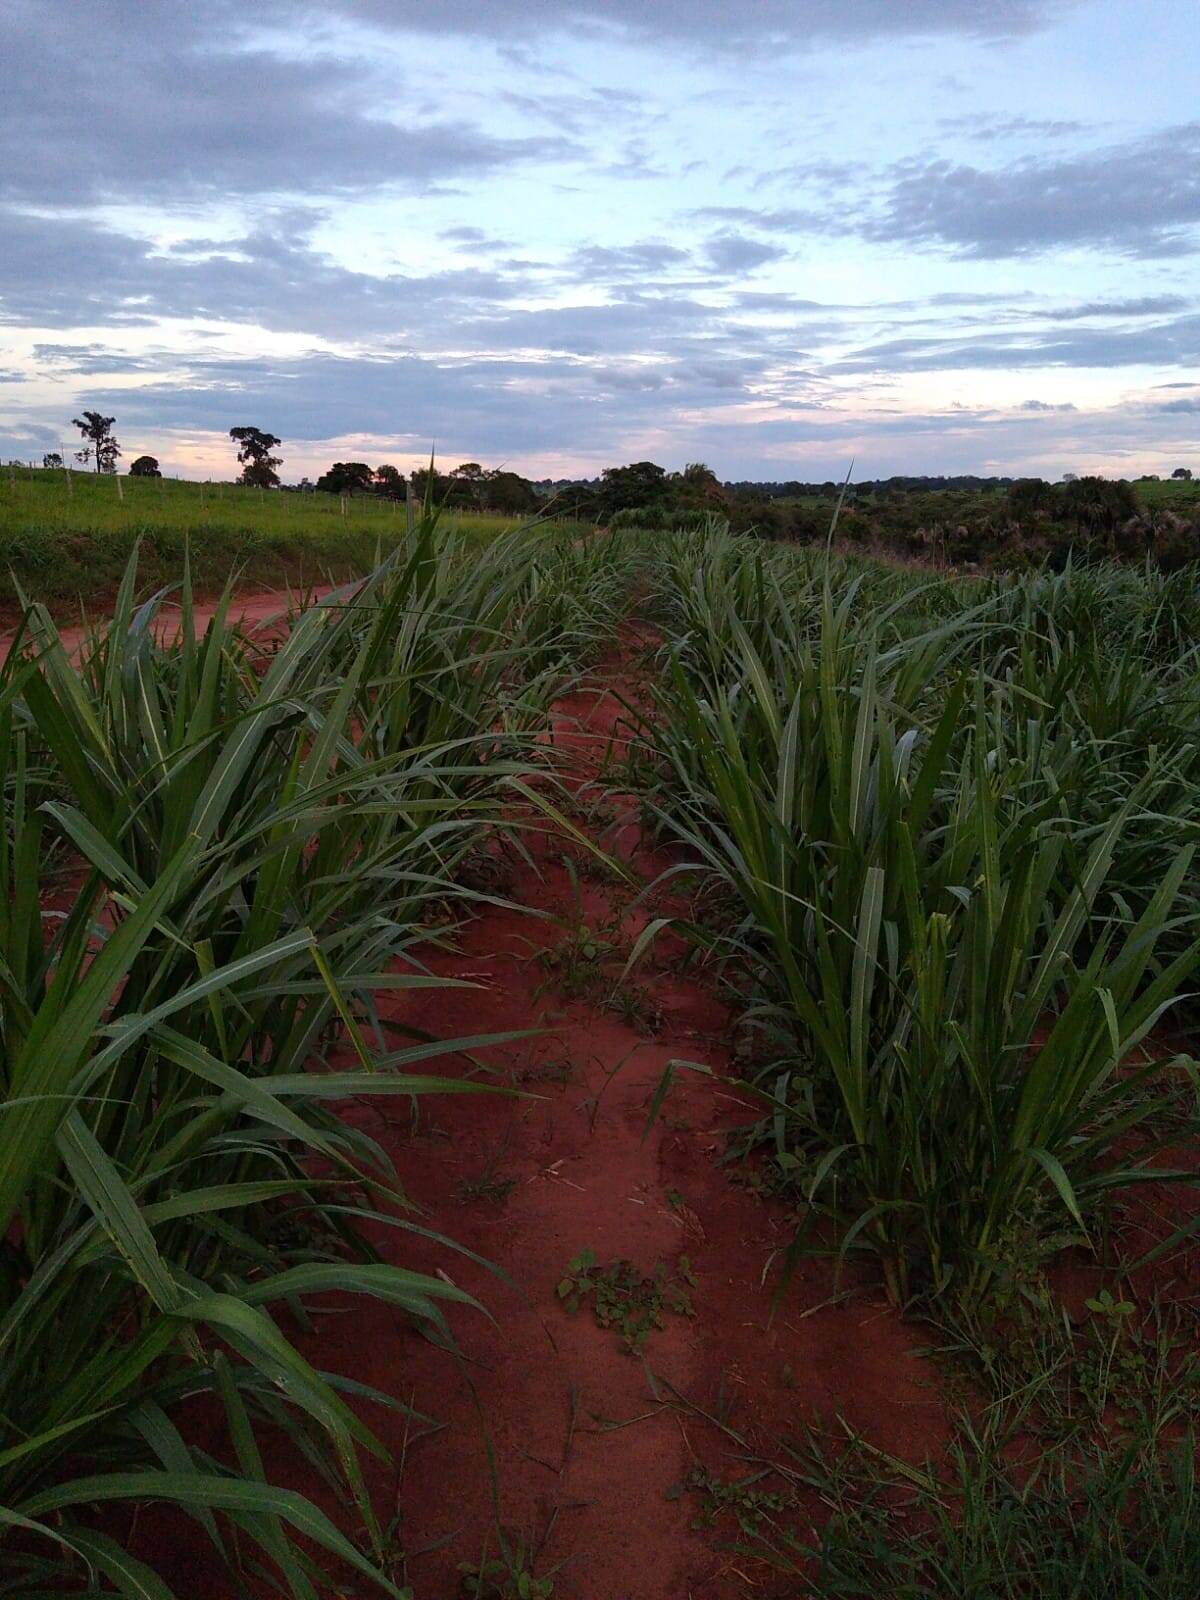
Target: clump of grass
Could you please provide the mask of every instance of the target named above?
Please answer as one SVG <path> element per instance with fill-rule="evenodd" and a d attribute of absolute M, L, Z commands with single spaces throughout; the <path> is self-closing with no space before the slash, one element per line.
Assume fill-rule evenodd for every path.
<path fill-rule="evenodd" d="M 923 1600 L 932 1595 L 986 1595 L 1001 1600 L 1075 1600 L 1189 1600 L 1200 1565 L 1200 1499 L 1196 1476 L 1196 1439 L 1190 1433 L 1171 1444 L 1143 1438 L 1095 1446 L 1077 1454 L 1047 1453 L 1030 1471 L 1008 1465 L 996 1446 L 966 1437 L 952 1448 L 947 1478 L 935 1479 L 857 1444 L 836 1456 L 811 1448 L 802 1476 L 831 1509 L 823 1529 L 811 1539 L 793 1530 L 771 1530 L 746 1548 L 780 1571 L 804 1577 L 817 1593 L 844 1596 L 886 1595 L 901 1600 Z"/>
<path fill-rule="evenodd" d="M 1198 781 L 1197 657 L 1175 632 L 1164 660 L 1161 639 L 1178 600 L 1169 579 L 1114 571 L 970 589 L 842 568 L 830 560 L 765 553 L 752 542 L 712 533 L 666 538 L 657 549 L 657 611 L 668 637 L 655 716 L 647 723 L 646 799 L 690 870 L 727 909 L 716 925 L 683 924 L 695 944 L 719 957 L 770 1052 L 755 1075 L 767 1110 L 761 1132 L 807 1210 L 798 1248 L 831 1220 L 842 1252 L 875 1256 L 892 1299 L 983 1304 L 1003 1273 L 1014 1239 L 1037 1260 L 1073 1240 L 1091 1244 L 1109 1197 L 1125 1185 L 1183 1177 L 1151 1159 L 1167 1142 L 1155 1119 L 1164 1071 L 1160 1051 L 1142 1049 L 1179 1003 L 1200 961 L 1191 787 Z"/>
<path fill-rule="evenodd" d="M 653 1034 L 659 1031 L 664 1023 L 664 1015 L 661 1007 L 646 986 L 625 980 L 617 983 L 605 1001 L 605 1008 L 630 1028 L 644 1034 Z"/>
<path fill-rule="evenodd" d="M 461 1180 L 456 1191 L 460 1203 L 481 1202 L 494 1205 L 502 1205 L 508 1198 L 517 1184 L 516 1177 L 502 1173 L 498 1169 L 503 1151 L 497 1150 L 489 1156 L 476 1176 Z"/>
<path fill-rule="evenodd" d="M 1097 1594 L 1105 1600 L 1184 1600 L 1200 1553 L 1197 1535 L 1196 1425 L 1200 1399 L 1194 1380 L 1195 1348 L 1169 1316 L 1103 1289 L 1089 1299 L 1084 1324 L 1073 1328 L 1049 1299 L 1030 1302 L 1018 1327 L 1010 1323 L 993 1360 L 967 1360 L 969 1382 L 949 1446 L 935 1461 L 918 1462 L 889 1454 L 846 1425 L 751 1443 L 731 1425 L 721 1407 L 705 1412 L 665 1385 L 655 1392 L 717 1428 L 737 1460 L 727 1471 L 699 1463 L 668 1494 L 693 1497 L 696 1527 L 710 1530 L 723 1548 L 805 1583 L 804 1592 L 850 1596 L 897 1595 L 915 1600 L 963 1594 L 1022 1600 Z M 929 1352 L 951 1378 L 969 1345 L 954 1337 Z"/>
<path fill-rule="evenodd" d="M 219 613 L 202 637 L 185 566 L 178 640 L 159 645 L 153 627 L 164 593 L 138 604 L 136 564 L 125 571 L 111 627 L 73 660 L 44 609 L 33 605 L 0 672 L 0 1105 L 0 1410 L 7 1434 L 0 1460 L 0 1557 L 12 1595 L 70 1592 L 84 1573 L 126 1595 L 169 1594 L 154 1571 L 96 1526 L 98 1506 L 161 1501 L 189 1511 L 231 1569 L 258 1565 L 284 1594 L 309 1600 L 334 1562 L 396 1597 L 395 1541 L 373 1508 L 362 1458 L 387 1453 L 336 1377 L 315 1369 L 276 1317 L 342 1293 L 381 1299 L 451 1342 L 447 1311 L 476 1304 L 446 1278 L 387 1263 L 366 1238 L 365 1221 L 404 1237 L 410 1208 L 384 1149 L 335 1113 L 347 1098 L 483 1092 L 480 1083 L 427 1070 L 466 1040 L 386 1046 L 374 994 L 433 982 L 416 959 L 425 904 L 470 894 L 454 882 L 458 863 L 501 818 L 509 787 L 529 767 L 529 736 L 578 653 L 599 641 L 595 605 L 553 596 L 557 584 L 604 578 L 617 548 L 582 565 L 515 536 L 470 562 L 432 516 L 361 585 L 294 615 L 286 639 L 266 658 Z M 325 1472 L 364 1530 L 357 1545 L 310 1500 L 269 1480 L 261 1440 L 277 1429 Z M 188 1440 L 180 1408 L 204 1394 L 226 1425 L 219 1456 Z M 52 875 L 60 909 L 46 917 L 41 896 Z"/>

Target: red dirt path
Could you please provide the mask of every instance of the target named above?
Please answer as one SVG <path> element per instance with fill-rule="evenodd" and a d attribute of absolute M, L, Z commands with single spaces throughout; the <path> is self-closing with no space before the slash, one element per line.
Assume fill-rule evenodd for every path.
<path fill-rule="evenodd" d="M 229 623 L 239 625 L 261 640 L 283 631 L 288 611 L 288 596 L 277 589 L 233 595 L 227 615 Z M 180 614 L 178 603 L 165 602 L 155 620 L 154 633 L 160 643 L 170 642 L 177 632 Z M 9 609 L 0 615 L 0 663 L 7 658 L 20 620 L 19 612 Z M 88 639 L 89 627 L 82 624 L 57 627 L 58 635 L 67 653 L 72 654 Z M 220 603 L 219 597 L 198 599 L 192 608 L 197 631 L 202 631 L 215 614 Z M 305 588 L 302 593 L 311 600 L 323 598 L 334 591 L 335 585 L 324 584 Z M 94 607 L 94 615 L 111 613 L 111 605 L 106 608 L 100 606 Z"/>
<path fill-rule="evenodd" d="M 502 1526 L 535 1546 L 539 1574 L 555 1569 L 554 1600 L 706 1600 L 775 1592 L 765 1571 L 720 1552 L 714 1532 L 694 1529 L 695 1500 L 667 1496 L 697 1461 L 733 1479 L 746 1472 L 728 1438 L 693 1412 L 654 1400 L 646 1367 L 698 1406 L 764 1446 L 809 1422 L 844 1417 L 881 1447 L 918 1461 L 944 1444 L 947 1428 L 932 1369 L 911 1352 L 921 1337 L 870 1293 L 824 1309 L 833 1287 L 828 1267 L 801 1265 L 774 1322 L 763 1268 L 789 1235 L 777 1210 L 731 1182 L 716 1162 L 747 1109 L 730 1085 L 684 1071 L 646 1138 L 647 1105 L 667 1062 L 676 1057 L 724 1067 L 727 1018 L 709 982 L 671 970 L 679 951 L 665 946 L 639 977 L 663 1015 L 659 1032 L 647 1037 L 592 1000 L 563 1001 L 534 955 L 565 937 L 563 923 L 489 906 L 464 929 L 458 951 L 431 956 L 432 971 L 478 981 L 477 992 L 432 989 L 382 1002 L 385 1014 L 447 1037 L 541 1025 L 552 1032 L 489 1052 L 483 1057 L 539 1098 L 447 1097 L 423 1101 L 415 1131 L 406 1103 L 357 1107 L 350 1115 L 388 1148 L 425 1224 L 484 1256 L 512 1280 L 510 1288 L 469 1260 L 405 1232 L 381 1229 L 376 1242 L 386 1257 L 409 1267 L 446 1272 L 488 1306 L 497 1324 L 469 1311 L 451 1318 L 462 1361 L 431 1344 L 391 1309 L 363 1301 L 324 1316 L 302 1346 L 318 1364 L 399 1396 L 445 1425 L 435 1433 L 373 1406 L 367 1418 L 403 1464 L 400 1484 L 377 1482 L 402 1508 L 401 1536 L 416 1600 L 449 1600 L 459 1593 L 459 1563 L 496 1555 L 496 1514 L 484 1440 L 492 1440 Z M 589 1245 L 602 1262 L 625 1256 L 647 1271 L 687 1254 L 697 1277 L 692 1319 L 669 1315 L 637 1358 L 583 1308 L 572 1318 L 555 1294 L 569 1259 Z M 620 706 L 612 690 L 635 691 L 629 668 L 613 659 L 590 685 L 557 705 L 552 739 L 573 764 L 572 786 L 585 788 L 619 729 Z M 222 1595 L 228 1585 L 195 1534 L 163 1551 L 163 1522 L 148 1513 L 133 1543 L 183 1595 Z M 538 870 L 523 869 L 506 891 L 518 905 L 567 915 L 574 894 L 558 842 L 538 837 L 531 846 Z M 642 846 L 633 804 L 620 798 L 603 846 L 650 882 L 667 862 Z M 269 1470 L 339 1515 L 339 1508 L 282 1447 Z M 583 911 L 594 925 L 612 914 L 614 892 L 581 875 Z M 507 1198 L 463 1199 L 462 1186 L 485 1176 L 514 1180 Z M 626 913 L 623 932 L 634 936 L 648 915 L 644 907 Z M 366 1595 L 370 1586 L 354 1582 L 337 1593 Z M 224 1455 L 219 1431 L 209 1446 Z"/>

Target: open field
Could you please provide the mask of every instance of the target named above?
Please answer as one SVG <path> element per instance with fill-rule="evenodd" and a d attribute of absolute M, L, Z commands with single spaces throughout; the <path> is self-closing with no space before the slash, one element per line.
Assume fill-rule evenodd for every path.
<path fill-rule="evenodd" d="M 1142 503 L 1149 507 L 1164 506 L 1177 511 L 1185 511 L 1193 514 L 1200 509 L 1200 479 L 1178 480 L 1165 478 L 1157 480 L 1137 480 L 1134 485 L 1135 492 Z"/>
<path fill-rule="evenodd" d="M 707 529 L 579 537 L 544 527 L 484 540 L 429 518 L 361 584 L 328 596 L 264 640 L 218 617 L 162 631 L 131 565 L 107 632 L 72 652 L 39 607 L 0 668 L 0 1074 L 0 1416 L 0 1574 L 13 1596 L 65 1593 L 577 1600 L 832 1596 L 1191 1600 L 1200 1553 L 1195 1430 L 1200 1420 L 1200 1069 L 1194 1059 L 1200 943 L 1200 600 L 1194 574 L 1115 565 L 962 580 Z"/>
<path fill-rule="evenodd" d="M 243 486 L 96 474 L 15 467 L 0 469 L 0 604 L 15 599 L 14 577 L 34 597 L 67 612 L 82 599 L 93 604 L 98 596 L 112 598 L 135 543 L 140 543 L 140 570 L 147 585 L 179 580 L 186 548 L 198 590 L 219 591 L 236 570 L 246 585 L 304 586 L 359 576 L 398 545 L 407 523 L 404 504 L 370 496 L 345 498 L 325 494 L 266 491 Z M 515 519 L 463 513 L 455 518 L 465 536 L 484 541 L 515 525 Z"/>

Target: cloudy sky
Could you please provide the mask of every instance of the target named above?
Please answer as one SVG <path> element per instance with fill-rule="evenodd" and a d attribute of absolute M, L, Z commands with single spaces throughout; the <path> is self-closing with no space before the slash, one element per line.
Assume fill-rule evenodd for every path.
<path fill-rule="evenodd" d="M 281 434 L 289 479 L 341 457 L 414 465 L 430 451 L 554 477 L 648 456 L 672 467 L 704 458 L 724 477 L 809 478 L 901 472 L 1159 471 L 1200 459 L 1200 32 L 1194 0 L 328 0 L 310 7 L 292 0 L 115 0 L 86 15 L 70 0 L 2 0 L 0 37 L 0 455 L 36 456 L 69 440 L 71 417 L 84 405 L 116 414 L 126 458 L 145 449 L 192 477 L 231 472 L 230 425 L 254 424 Z"/>

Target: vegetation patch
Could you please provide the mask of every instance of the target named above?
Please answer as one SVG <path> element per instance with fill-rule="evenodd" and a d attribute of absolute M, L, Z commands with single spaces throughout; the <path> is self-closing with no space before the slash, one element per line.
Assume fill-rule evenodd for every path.
<path fill-rule="evenodd" d="M 665 1313 L 686 1316 L 694 1315 L 690 1291 L 697 1284 L 687 1256 L 681 1256 L 671 1269 L 659 1262 L 649 1275 L 629 1260 L 618 1258 L 602 1266 L 590 1246 L 573 1257 L 557 1287 L 557 1295 L 572 1315 L 589 1302 L 598 1327 L 615 1330 L 626 1350 L 640 1352 L 652 1332 L 663 1327 Z"/>
<path fill-rule="evenodd" d="M 138 547 L 140 579 L 147 589 L 180 581 L 188 560 L 193 583 L 204 592 L 220 592 L 232 578 L 243 585 L 294 589 L 299 599 L 310 586 L 359 578 L 409 539 L 404 501 L 375 495 L 300 492 L 247 484 L 193 482 L 140 474 L 123 476 L 18 467 L 0 471 L 0 601 L 16 603 L 19 585 L 33 598 L 62 609 L 82 603 L 95 612 L 102 598 L 115 595 L 132 552 Z M 466 507 L 447 513 L 446 531 L 454 522 L 463 538 L 482 544 L 521 525 L 520 515 L 485 513 Z M 561 531 L 581 535 L 582 525 L 554 524 Z"/>

